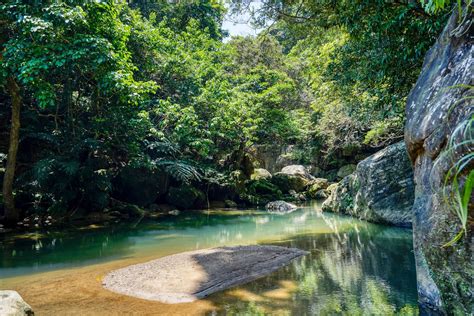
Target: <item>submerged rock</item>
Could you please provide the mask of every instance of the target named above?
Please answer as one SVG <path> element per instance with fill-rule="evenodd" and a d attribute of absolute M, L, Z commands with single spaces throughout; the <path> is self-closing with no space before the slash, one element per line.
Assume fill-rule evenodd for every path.
<path fill-rule="evenodd" d="M 472 141 L 472 124 L 470 133 L 460 133 L 474 114 L 474 106 L 472 100 L 472 91 L 474 63 L 472 9 L 464 7 L 463 13 L 470 15 L 462 19 L 457 18 L 458 10 L 455 9 L 442 34 L 426 56 L 421 73 L 407 100 L 406 111 L 405 140 L 414 168 L 416 187 L 415 201 L 413 205 L 414 217 L 414 244 L 417 273 L 419 299 L 421 306 L 437 312 L 455 315 L 468 315 L 474 311 L 473 289 L 474 279 L 473 250 L 473 222 L 468 220 L 467 229 L 471 232 L 452 247 L 441 246 L 454 238 L 461 228 L 460 221 L 455 214 L 453 207 L 446 204 L 443 192 L 446 175 L 453 163 L 473 152 Z M 458 146 L 455 150 L 447 151 L 447 145 L 452 141 L 456 143 L 471 141 L 470 145 Z M 467 172 L 459 176 L 459 184 L 463 185 Z M 468 208 L 472 212 L 474 200 L 471 195 L 471 204 Z"/>
<path fill-rule="evenodd" d="M 114 292 L 144 299 L 158 301 L 171 304 L 178 303 L 191 302 L 205 297 L 213 293 L 235 286 L 249 282 L 268 274 L 286 265 L 292 260 L 308 253 L 300 249 L 275 246 L 260 246 L 251 246 L 224 247 L 180 253 L 144 263 L 130 266 L 110 272 L 103 280 L 103 286 Z"/>
<path fill-rule="evenodd" d="M 5 316 L 23 316 L 25 315 L 30 316 L 35 315 L 30 305 L 28 305 L 16 291 L 8 290 L 0 290 L 0 315 Z"/>
<path fill-rule="evenodd" d="M 280 213 L 284 213 L 291 212 L 297 209 L 297 206 L 291 203 L 279 200 L 280 201 L 277 201 L 269 202 L 265 207 L 267 211 Z"/>
<path fill-rule="evenodd" d="M 410 226 L 412 219 L 412 206 L 414 198 L 413 172 L 404 143 L 400 142 L 389 146 L 360 162 L 357 166 L 355 173 L 345 177 L 338 185 L 331 188 L 329 197 L 323 204 L 323 210 L 344 213 L 369 221 L 399 226 Z"/>

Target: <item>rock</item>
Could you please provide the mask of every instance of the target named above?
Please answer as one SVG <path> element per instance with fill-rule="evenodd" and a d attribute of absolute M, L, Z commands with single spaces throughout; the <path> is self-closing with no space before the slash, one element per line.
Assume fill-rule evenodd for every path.
<path fill-rule="evenodd" d="M 266 210 L 270 212 L 283 213 L 288 213 L 293 211 L 297 209 L 297 206 L 291 203 L 286 202 L 281 200 L 277 201 L 270 202 L 265 206 Z"/>
<path fill-rule="evenodd" d="M 412 222 L 412 207 L 414 199 L 414 193 L 413 170 L 403 141 L 395 144 L 391 145 L 367 158 L 360 162 L 357 166 L 353 187 L 355 193 L 353 209 L 349 213 L 359 218 L 375 222 L 390 224 L 392 225 L 410 227 Z"/>
<path fill-rule="evenodd" d="M 288 264 L 292 260 L 309 253 L 300 249 L 275 246 L 267 246 L 255 245 L 249 246 L 223 247 L 186 252 L 164 257 L 144 263 L 133 265 L 113 271 L 106 275 L 102 283 L 105 288 L 117 293 L 148 300 L 158 301 L 169 304 L 191 302 L 205 297 L 213 293 L 252 281 L 268 274 Z"/>
<path fill-rule="evenodd" d="M 332 191 L 336 189 L 338 185 L 338 183 L 331 183 L 326 189 L 326 191 L 325 189 L 327 195 L 329 195 L 333 192 Z"/>
<path fill-rule="evenodd" d="M 274 175 L 272 179 L 272 183 L 279 187 L 282 191 L 287 193 L 291 190 L 298 192 L 303 192 L 310 183 L 311 181 L 315 179 L 306 169 L 303 165 L 292 165 L 285 167 L 279 172 Z"/>
<path fill-rule="evenodd" d="M 304 193 L 299 193 L 293 190 L 290 190 L 289 193 L 295 201 L 303 202 L 307 200 L 307 199 Z"/>
<path fill-rule="evenodd" d="M 353 198 L 354 194 L 352 185 L 354 181 L 355 175 L 349 175 L 342 179 L 339 183 L 330 185 L 327 189 L 330 193 L 329 197 L 323 202 L 322 207 L 322 211 L 329 211 L 337 213 L 349 213 L 353 206 Z"/>
<path fill-rule="evenodd" d="M 0 290 L 0 315 L 5 316 L 21 316 L 26 315 L 30 316 L 35 314 L 29 304 L 28 305 L 16 291 L 8 290 Z"/>
<path fill-rule="evenodd" d="M 201 191 L 189 185 L 185 185 L 180 187 L 170 187 L 168 192 L 167 199 L 168 203 L 177 207 L 181 209 L 200 208 L 206 206 L 206 198 L 205 194 Z"/>
<path fill-rule="evenodd" d="M 171 215 L 178 216 L 180 213 L 180 211 L 176 209 L 172 210 L 167 213 Z"/>
<path fill-rule="evenodd" d="M 328 180 L 323 178 L 316 178 L 316 179 L 312 181 L 310 186 L 308 190 L 308 196 L 311 198 L 315 199 L 319 199 L 326 198 L 327 197 L 325 192 L 323 191 L 328 187 L 329 183 Z"/>
<path fill-rule="evenodd" d="M 288 175 L 299 176 L 308 180 L 314 180 L 314 178 L 309 172 L 303 165 L 290 165 L 281 169 L 280 173 Z"/>
<path fill-rule="evenodd" d="M 470 12 L 459 26 L 458 10 L 454 10 L 442 34 L 426 56 L 421 73 L 407 100 L 406 111 L 405 139 L 410 157 L 413 163 L 416 187 L 415 200 L 413 205 L 414 217 L 414 244 L 417 273 L 419 302 L 422 308 L 426 308 L 442 314 L 469 315 L 474 309 L 473 290 L 474 279 L 473 250 L 473 221 L 468 220 L 467 228 L 470 233 L 459 241 L 452 247 L 440 248 L 460 231 L 460 222 L 451 206 L 446 205 L 442 192 L 447 171 L 451 168 L 452 163 L 473 152 L 473 146 L 459 146 L 456 151 L 446 152 L 447 144 L 451 141 L 458 143 L 469 140 L 469 133 L 461 133 L 451 134 L 456 130 L 461 130 L 474 113 L 473 102 L 465 97 L 472 96 L 472 89 L 460 86 L 473 84 L 472 78 L 473 70 L 472 9 L 464 7 L 462 12 Z M 465 173 L 459 176 L 459 184 L 464 183 Z M 473 210 L 472 204 L 468 207 Z"/>
<path fill-rule="evenodd" d="M 230 208 L 235 208 L 237 207 L 237 203 L 231 200 L 226 200 L 224 201 L 225 207 Z"/>
<path fill-rule="evenodd" d="M 115 200 L 113 200 L 111 204 L 111 211 L 113 211 L 109 213 L 109 215 L 116 214 L 113 212 L 119 212 L 122 218 L 136 218 L 143 217 L 146 213 L 143 209 L 136 205 L 127 203 L 121 201 Z"/>
<path fill-rule="evenodd" d="M 323 204 L 323 210 L 349 214 L 358 218 L 373 222 L 401 226 L 410 226 L 412 219 L 412 205 L 414 197 L 413 171 L 403 141 L 396 144 L 391 145 L 360 162 L 357 166 L 355 173 L 345 177 L 336 187 L 331 188 L 329 197 Z"/>
<path fill-rule="evenodd" d="M 158 171 L 151 171 L 144 168 L 139 168 L 125 167 L 120 172 L 118 176 L 112 181 L 113 185 L 112 197 L 116 198 L 116 199 L 143 207 L 153 203 L 160 197 L 165 195 L 168 189 L 169 183 L 168 177 L 165 173 Z"/>
<path fill-rule="evenodd" d="M 356 169 L 356 165 L 352 164 L 347 165 L 343 166 L 337 171 L 337 176 L 340 180 L 341 179 L 353 173 Z"/>
<path fill-rule="evenodd" d="M 317 200 L 322 200 L 327 199 L 328 195 L 326 192 L 326 190 L 322 189 L 317 191 L 312 194 L 312 198 L 316 199 Z"/>
<path fill-rule="evenodd" d="M 272 177 L 271 173 L 267 170 L 262 168 L 256 168 L 255 170 L 254 168 L 254 172 L 251 176 L 251 179 L 254 180 L 268 179 L 272 178 Z"/>

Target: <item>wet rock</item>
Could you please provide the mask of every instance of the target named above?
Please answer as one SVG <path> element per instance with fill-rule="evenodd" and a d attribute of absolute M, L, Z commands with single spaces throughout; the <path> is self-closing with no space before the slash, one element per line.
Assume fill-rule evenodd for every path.
<path fill-rule="evenodd" d="M 297 206 L 291 203 L 279 200 L 280 201 L 277 201 L 269 202 L 265 207 L 267 211 L 271 212 L 282 213 L 286 213 L 291 212 L 297 209 Z"/>
<path fill-rule="evenodd" d="M 35 315 L 30 305 L 28 305 L 16 291 L 8 290 L 0 290 L 0 315 L 5 316 L 23 316 L 25 315 L 30 316 Z"/>
<path fill-rule="evenodd" d="M 442 34 L 426 56 L 421 73 L 407 100 L 406 111 L 405 140 L 414 168 L 416 191 L 413 207 L 414 215 L 414 238 L 415 258 L 417 267 L 418 293 L 421 306 L 431 310 L 428 314 L 433 312 L 452 315 L 470 315 L 474 309 L 473 288 L 474 281 L 473 248 L 474 239 L 472 237 L 474 222 L 468 220 L 467 229 L 471 232 L 452 247 L 440 247 L 454 238 L 461 228 L 460 223 L 452 206 L 446 204 L 443 192 L 446 175 L 454 162 L 474 151 L 472 146 L 458 146 L 456 150 L 447 151 L 447 144 L 454 142 L 472 141 L 472 133 L 452 133 L 456 130 L 462 130 L 474 113 L 472 94 L 474 59 L 473 39 L 472 8 L 463 7 L 463 13 L 469 12 L 469 16 L 462 19 L 457 18 L 458 10 L 454 10 Z M 466 174 L 462 173 L 457 181 L 463 185 Z M 474 209 L 472 195 L 470 209 Z M 451 189 L 449 180 L 447 190 Z"/>

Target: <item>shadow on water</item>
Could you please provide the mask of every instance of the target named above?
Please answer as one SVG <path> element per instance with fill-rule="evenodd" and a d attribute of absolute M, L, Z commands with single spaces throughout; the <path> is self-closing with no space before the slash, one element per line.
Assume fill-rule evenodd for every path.
<path fill-rule="evenodd" d="M 257 243 L 299 248 L 311 253 L 293 261 L 289 265 L 255 281 L 206 297 L 216 309 L 210 314 L 243 315 L 275 314 L 280 315 L 388 315 L 392 314 L 413 315 L 417 313 L 417 301 L 415 267 L 413 255 L 411 230 L 375 225 L 338 215 L 321 213 L 317 207 L 306 207 L 290 214 L 276 215 L 254 210 L 240 211 L 182 212 L 181 216 L 162 218 L 157 221 L 143 222 L 136 226 L 115 224 L 110 226 L 22 235 L 5 235 L 0 237 L 0 277 L 26 276 L 33 273 L 114 260 L 134 255 L 136 259 L 162 256 L 179 252 L 212 247 L 251 244 Z"/>
<path fill-rule="evenodd" d="M 297 315 L 418 315 L 415 271 L 411 240 L 411 231 L 374 225 L 341 233 L 299 236 L 276 244 L 282 246 L 293 247 L 308 250 L 310 254 L 294 261 L 290 265 L 256 281 L 208 297 L 218 308 L 209 314 L 242 315 L 286 314 Z M 337 219 L 332 218 L 328 224 L 337 226 Z"/>

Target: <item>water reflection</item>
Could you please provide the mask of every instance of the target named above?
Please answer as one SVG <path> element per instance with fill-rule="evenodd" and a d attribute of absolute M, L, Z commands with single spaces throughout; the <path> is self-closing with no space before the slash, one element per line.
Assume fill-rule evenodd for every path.
<path fill-rule="evenodd" d="M 210 298 L 219 307 L 212 314 L 240 315 L 244 314 L 255 315 L 268 313 L 282 315 L 290 314 L 295 315 L 414 315 L 418 315 L 414 264 L 412 252 L 411 231 L 372 225 L 360 228 L 355 225 L 353 230 L 329 234 L 320 234 L 294 238 L 277 244 L 309 250 L 311 254 L 294 262 L 290 266 L 280 270 L 267 277 L 221 294 L 217 294 Z M 321 216 L 322 220 L 337 231 L 338 219 Z"/>
<path fill-rule="evenodd" d="M 320 213 L 318 205 L 302 209 L 286 215 L 278 215 L 256 210 L 248 211 L 227 211 L 193 212 L 135 225 L 112 225 L 104 227 L 96 227 L 18 236 L 10 235 L 0 237 L 0 277 L 11 277 L 49 270 L 81 265 L 127 257 L 161 256 L 182 251 L 219 246 L 257 243 L 282 245 L 308 250 L 310 254 L 263 278 L 242 286 L 208 297 L 216 307 L 213 314 L 242 315 L 276 314 L 309 315 L 387 315 L 394 314 L 417 315 L 415 266 L 412 251 L 411 231 L 370 224 L 347 217 Z"/>

